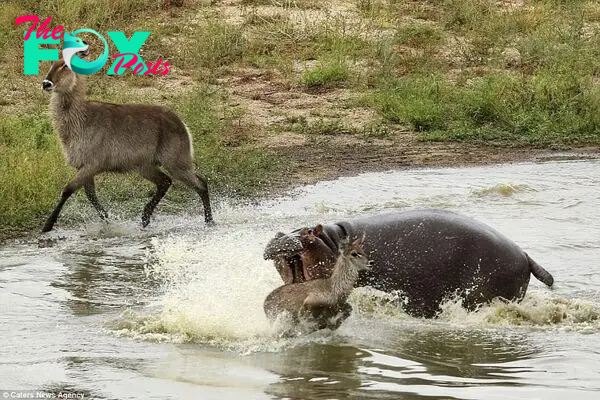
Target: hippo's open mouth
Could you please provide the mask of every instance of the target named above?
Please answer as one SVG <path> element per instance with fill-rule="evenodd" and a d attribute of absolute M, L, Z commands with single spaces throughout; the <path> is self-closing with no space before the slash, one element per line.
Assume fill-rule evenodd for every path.
<path fill-rule="evenodd" d="M 276 267 L 282 278 L 285 284 L 294 283 L 298 283 L 306 281 L 301 253 L 297 253 L 292 255 L 289 254 L 285 255 L 279 255 L 275 261 Z"/>
<path fill-rule="evenodd" d="M 304 272 L 302 257 L 303 246 L 298 236 L 294 235 L 289 235 L 279 232 L 267 245 L 263 255 L 265 259 L 274 259 L 276 267 L 285 283 L 305 282 L 306 278 Z"/>
<path fill-rule="evenodd" d="M 306 281 L 306 277 L 304 271 L 302 259 L 300 253 L 299 253 L 291 257 L 288 257 L 286 261 L 288 262 L 288 267 L 292 272 L 293 277 L 292 282 L 297 283 Z"/>

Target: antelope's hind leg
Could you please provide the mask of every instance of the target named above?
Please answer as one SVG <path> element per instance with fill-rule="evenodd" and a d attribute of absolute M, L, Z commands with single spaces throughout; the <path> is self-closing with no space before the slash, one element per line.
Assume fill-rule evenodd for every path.
<path fill-rule="evenodd" d="M 174 178 L 182 182 L 187 186 L 197 192 L 201 199 L 203 204 L 205 221 L 208 224 L 214 224 L 210 202 L 207 181 L 191 169 L 184 169 L 186 170 L 170 168 L 172 169 L 168 169 Z"/>
<path fill-rule="evenodd" d="M 151 216 L 157 205 L 167 192 L 173 181 L 155 165 L 151 166 L 146 166 L 140 169 L 140 174 L 145 178 L 152 182 L 156 185 L 156 193 L 145 206 L 142 215 L 142 226 L 145 227 L 149 224 Z"/>
<path fill-rule="evenodd" d="M 325 300 L 310 296 L 308 296 L 299 312 L 299 316 L 304 320 L 311 321 L 315 324 L 318 329 L 327 329 L 334 330 L 338 329 L 341 325 L 352 313 L 352 306 L 345 301 L 341 303 L 335 304 Z"/>

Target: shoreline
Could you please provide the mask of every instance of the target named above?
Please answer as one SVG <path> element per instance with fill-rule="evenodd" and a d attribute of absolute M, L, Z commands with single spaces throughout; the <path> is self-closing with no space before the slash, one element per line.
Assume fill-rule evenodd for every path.
<path fill-rule="evenodd" d="M 267 191 L 281 194 L 295 187 L 312 184 L 324 180 L 329 180 L 371 172 L 379 172 L 396 169 L 417 168 L 440 168 L 467 167 L 530 162 L 544 162 L 560 160 L 583 160 L 600 158 L 600 149 L 592 146 L 561 150 L 526 148 L 511 148 L 460 143 L 414 142 L 409 144 L 381 145 L 382 144 L 360 145 L 363 150 L 357 158 L 357 147 L 351 143 L 344 146 L 328 145 L 309 145 L 286 148 L 279 148 L 276 152 L 277 156 L 284 158 L 289 165 L 270 185 Z M 335 161 L 332 165 L 322 166 L 325 161 Z M 338 162 L 343 157 L 346 162 Z"/>
<path fill-rule="evenodd" d="M 255 199 L 259 200 L 284 195 L 292 189 L 326 180 L 333 180 L 343 177 L 353 176 L 369 172 L 379 172 L 397 169 L 444 168 L 487 166 L 516 163 L 600 159 L 600 150 L 595 147 L 584 147 L 565 150 L 557 150 L 469 145 L 462 143 L 417 142 L 416 146 L 385 144 L 375 144 L 361 145 L 363 151 L 356 157 L 356 145 L 312 144 L 271 149 L 278 157 L 282 157 L 289 166 L 281 170 L 279 175 L 273 179 Z M 0 246 L 22 241 L 45 240 L 37 230 L 10 230 L 0 235 Z M 324 166 L 324 162 L 339 160 L 343 157 L 349 158 L 355 156 L 349 161 Z"/>

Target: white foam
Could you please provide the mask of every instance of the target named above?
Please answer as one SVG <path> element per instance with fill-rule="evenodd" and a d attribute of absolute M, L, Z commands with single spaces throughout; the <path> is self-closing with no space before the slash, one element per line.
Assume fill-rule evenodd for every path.
<path fill-rule="evenodd" d="M 117 335 L 152 341 L 191 342 L 213 345 L 245 354 L 260 351 L 276 351 L 317 342 L 326 343 L 350 336 L 362 337 L 367 331 L 366 327 L 375 324 L 384 326 L 402 321 L 455 328 L 494 329 L 504 327 L 532 330 L 553 330 L 585 333 L 600 332 L 600 305 L 587 301 L 557 297 L 547 290 L 532 288 L 521 303 L 496 301 L 473 312 L 466 311 L 457 298 L 444 303 L 438 319 L 434 321 L 417 320 L 407 315 L 400 307 L 405 300 L 399 293 L 391 294 L 367 288 L 353 290 L 350 300 L 354 310 L 350 321 L 345 322 L 339 332 L 322 331 L 291 338 L 281 337 L 277 325 L 271 326 L 263 313 L 263 300 L 269 292 L 280 285 L 281 281 L 271 262 L 262 260 L 262 247 L 256 244 L 267 242 L 269 231 L 263 236 L 250 228 L 232 230 L 223 226 L 200 237 L 180 235 L 154 239 L 147 255 L 146 272 L 163 283 L 161 294 L 144 310 L 127 310 L 113 329 Z"/>
<path fill-rule="evenodd" d="M 237 231 L 220 235 L 211 235 L 199 241 L 195 238 L 171 237 L 153 240 L 153 250 L 147 265 L 148 272 L 163 279 L 165 292 L 160 301 L 160 319 L 165 330 L 183 333 L 195 339 L 205 340 L 224 339 L 246 339 L 266 334 L 270 328 L 262 309 L 263 300 L 270 291 L 279 285 L 279 276 L 269 262 L 263 260 L 258 247 L 247 239 L 249 233 Z"/>

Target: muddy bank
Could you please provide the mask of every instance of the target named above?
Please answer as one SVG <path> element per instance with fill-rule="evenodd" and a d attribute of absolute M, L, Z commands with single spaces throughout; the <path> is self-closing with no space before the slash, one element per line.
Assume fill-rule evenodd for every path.
<path fill-rule="evenodd" d="M 554 160 L 583 159 L 592 159 L 600 157 L 600 150 L 596 147 L 587 147 L 564 150 L 549 150 L 529 148 L 512 148 L 489 146 L 482 146 L 460 143 L 419 142 L 412 134 L 407 134 L 402 140 L 394 141 L 378 140 L 371 143 L 361 143 L 353 136 L 329 138 L 319 141 L 310 141 L 301 145 L 281 146 L 271 149 L 284 161 L 287 166 L 282 173 L 271 181 L 269 192 L 280 193 L 293 187 L 346 176 L 352 176 L 366 172 L 375 172 L 395 169 L 429 167 L 451 167 L 526 162 L 541 162 Z"/>

